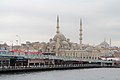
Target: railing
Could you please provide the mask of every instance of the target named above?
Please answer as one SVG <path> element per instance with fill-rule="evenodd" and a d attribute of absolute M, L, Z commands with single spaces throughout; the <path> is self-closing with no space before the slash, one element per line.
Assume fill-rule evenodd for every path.
<path fill-rule="evenodd" d="M 2 66 L 0 67 L 0 71 L 7 71 L 12 70 L 10 71 L 15 70 L 25 70 L 38 69 L 42 70 L 43 69 L 63 69 L 76 68 L 91 68 L 104 67 L 116 67 L 111 65 L 105 65 L 101 66 L 100 64 L 62 64 L 60 65 L 40 65 L 26 66 Z M 120 67 L 120 66 L 115 66 L 117 67 Z"/>

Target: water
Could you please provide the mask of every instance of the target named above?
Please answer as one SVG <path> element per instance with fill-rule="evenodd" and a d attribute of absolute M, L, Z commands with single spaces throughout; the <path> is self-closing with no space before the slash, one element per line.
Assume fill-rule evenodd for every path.
<path fill-rule="evenodd" d="M 94 68 L 90 69 L 84 69 L 68 70 L 59 70 L 40 72 L 42 71 L 38 72 L 32 72 L 22 73 L 6 74 L 0 74 L 0 80 L 120 80 L 120 68 Z"/>

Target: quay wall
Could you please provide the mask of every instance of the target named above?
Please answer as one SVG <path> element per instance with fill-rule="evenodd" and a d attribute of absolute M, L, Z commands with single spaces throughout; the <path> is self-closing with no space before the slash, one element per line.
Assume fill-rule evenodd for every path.
<path fill-rule="evenodd" d="M 120 66 L 113 66 L 109 65 L 103 66 L 94 64 L 90 65 L 92 64 L 83 64 L 85 65 L 81 64 L 83 65 L 47 65 L 43 66 L 31 67 L 20 67 L 8 68 L 0 69 L 0 74 L 3 73 L 8 73 L 21 72 L 35 71 L 44 71 L 57 70 L 61 70 L 74 69 L 78 69 L 91 68 L 120 68 Z"/>

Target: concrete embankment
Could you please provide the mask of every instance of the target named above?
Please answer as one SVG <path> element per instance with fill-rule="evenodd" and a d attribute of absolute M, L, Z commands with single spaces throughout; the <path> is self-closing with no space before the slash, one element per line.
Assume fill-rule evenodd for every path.
<path fill-rule="evenodd" d="M 93 65 L 88 64 L 86 65 L 49 65 L 41 66 L 27 67 L 16 67 L 12 68 L 14 67 L 10 68 L 6 68 L 0 69 L 0 73 L 10 73 L 19 72 L 23 72 L 36 71 L 44 71 L 57 70 L 62 70 L 75 69 L 82 69 L 87 68 L 85 69 L 90 68 L 120 68 L 120 66 L 107 66 Z"/>

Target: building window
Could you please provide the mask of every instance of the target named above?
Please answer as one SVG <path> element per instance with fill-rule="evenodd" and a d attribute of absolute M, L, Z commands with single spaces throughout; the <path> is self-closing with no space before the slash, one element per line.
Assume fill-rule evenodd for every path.
<path fill-rule="evenodd" d="M 97 57 L 94 58 L 97 59 Z"/>
<path fill-rule="evenodd" d="M 91 59 L 91 57 L 88 58 Z"/>

